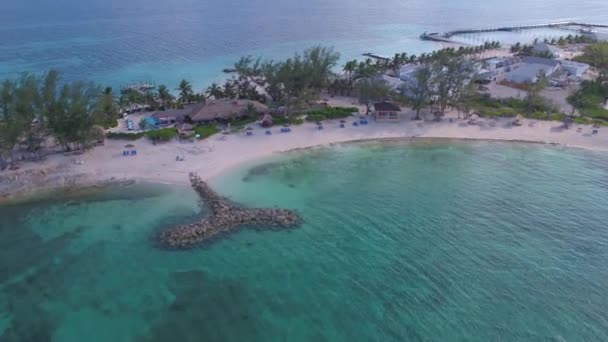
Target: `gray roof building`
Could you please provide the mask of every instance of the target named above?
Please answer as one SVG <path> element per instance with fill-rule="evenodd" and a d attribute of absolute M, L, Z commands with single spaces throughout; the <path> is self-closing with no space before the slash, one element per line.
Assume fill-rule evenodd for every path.
<path fill-rule="evenodd" d="M 519 67 L 514 68 L 513 70 L 505 75 L 506 80 L 513 83 L 533 83 L 537 82 L 540 75 L 550 76 L 554 74 L 560 66 L 560 62 L 552 59 L 535 57 L 525 57 Z"/>
<path fill-rule="evenodd" d="M 535 53 L 544 53 L 551 54 L 554 58 L 558 58 L 562 56 L 561 55 L 562 51 L 560 49 L 556 47 L 543 42 L 544 43 L 539 43 L 533 46 L 532 51 Z"/>
<path fill-rule="evenodd" d="M 608 32 L 591 32 L 590 35 L 592 39 L 597 41 L 600 42 L 608 42 Z"/>

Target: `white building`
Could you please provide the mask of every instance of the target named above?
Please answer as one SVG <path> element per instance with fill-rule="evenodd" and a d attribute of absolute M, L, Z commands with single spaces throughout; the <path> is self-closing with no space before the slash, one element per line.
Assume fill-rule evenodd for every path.
<path fill-rule="evenodd" d="M 484 62 L 488 70 L 495 70 L 500 68 L 504 66 L 504 61 L 500 58 L 492 58 L 490 59 L 484 61 Z"/>
<path fill-rule="evenodd" d="M 549 54 L 554 58 L 561 58 L 562 56 L 562 51 L 558 48 L 556 47 L 543 42 L 544 43 L 539 43 L 533 46 L 532 51 L 533 53 L 538 54 Z"/>
<path fill-rule="evenodd" d="M 419 65 L 409 64 L 404 66 L 400 69 L 399 76 L 399 77 L 402 81 L 407 82 L 415 78 L 416 76 L 416 72 L 422 67 Z"/>
<path fill-rule="evenodd" d="M 405 84 L 400 78 L 394 77 L 389 76 L 385 74 L 380 75 L 376 76 L 377 81 L 378 79 L 383 81 L 394 91 L 398 91 L 403 88 L 404 84 Z"/>
<path fill-rule="evenodd" d="M 563 60 L 565 61 L 561 61 L 561 67 L 569 73 L 569 74 L 578 78 L 582 77 L 585 73 L 590 67 L 588 64 L 576 62 L 574 61 L 569 61 Z"/>
<path fill-rule="evenodd" d="M 520 65 L 516 67 L 515 66 L 511 72 L 506 73 L 505 78 L 509 82 L 521 84 L 526 83 L 534 83 L 538 81 L 538 77 L 542 75 L 549 77 L 555 73 L 559 69 L 560 63 L 559 61 L 553 59 L 534 57 L 525 57 Z"/>
<path fill-rule="evenodd" d="M 608 42 L 608 32 L 593 32 L 589 34 L 593 40 L 600 42 Z"/>

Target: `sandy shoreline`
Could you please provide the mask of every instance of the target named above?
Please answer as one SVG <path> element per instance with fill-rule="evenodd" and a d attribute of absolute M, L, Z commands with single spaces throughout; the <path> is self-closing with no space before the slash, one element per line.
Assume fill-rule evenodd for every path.
<path fill-rule="evenodd" d="M 132 180 L 172 184 L 188 184 L 188 173 L 197 172 L 204 180 L 210 180 L 233 168 L 281 153 L 320 146 L 352 142 L 421 138 L 484 140 L 495 140 L 534 143 L 543 143 L 608 152 L 608 132 L 601 128 L 599 134 L 592 134 L 592 126 L 574 125 L 568 130 L 563 129 L 560 122 L 525 120 L 523 126 L 517 127 L 510 125 L 511 119 L 481 119 L 478 125 L 468 125 L 465 120 L 458 120 L 453 112 L 441 122 L 404 120 L 399 123 L 378 123 L 371 121 L 369 125 L 356 127 L 352 125 L 356 118 L 349 118 L 345 128 L 340 128 L 338 122 L 324 122 L 324 130 L 318 130 L 316 125 L 308 123 L 293 127 L 291 133 L 279 133 L 279 127 L 272 128 L 272 135 L 266 135 L 263 128 L 255 128 L 253 137 L 241 133 L 213 136 L 203 141 L 183 143 L 177 141 L 155 145 L 144 139 L 134 142 L 137 156 L 122 156 L 127 141 L 107 140 L 105 146 L 95 148 L 80 156 L 68 157 L 61 155 L 50 156 L 43 162 L 23 164 L 21 169 L 16 171 L 5 171 L 0 173 L 0 200 L 14 197 L 42 189 L 98 185 L 110 182 L 120 182 Z M 176 161 L 176 156 L 183 157 L 185 161 Z"/>

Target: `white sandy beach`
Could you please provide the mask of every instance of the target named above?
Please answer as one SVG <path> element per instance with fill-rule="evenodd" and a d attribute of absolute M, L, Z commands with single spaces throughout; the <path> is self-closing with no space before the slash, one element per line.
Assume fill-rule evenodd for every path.
<path fill-rule="evenodd" d="M 105 146 L 95 148 L 82 155 L 71 157 L 60 155 L 49 156 L 44 162 L 22 164 L 21 170 L 1 172 L 0 178 L 11 180 L 12 174 L 18 178 L 27 173 L 34 174 L 34 181 L 13 189 L 5 185 L 0 188 L 0 194 L 9 195 L 13 192 L 25 192 L 42 187 L 51 187 L 68 185 L 93 184 L 111 180 L 141 180 L 157 182 L 182 184 L 188 182 L 188 172 L 196 172 L 205 179 L 210 179 L 233 167 L 271 156 L 275 154 L 292 150 L 352 141 L 399 138 L 444 138 L 519 141 L 559 144 L 563 146 L 604 151 L 608 151 L 608 130 L 601 128 L 598 134 L 592 134 L 592 126 L 574 125 L 568 130 L 563 129 L 560 122 L 539 121 L 526 119 L 521 127 L 512 127 L 510 119 L 487 120 L 482 118 L 477 125 L 470 125 L 464 120 L 458 120 L 453 112 L 440 122 L 426 121 L 416 121 L 406 118 L 401 123 L 377 123 L 370 119 L 370 124 L 356 127 L 352 125 L 356 118 L 349 118 L 345 128 L 340 128 L 338 121 L 324 123 L 324 130 L 318 130 L 316 125 L 308 123 L 293 127 L 291 133 L 280 133 L 280 127 L 272 127 L 272 135 L 265 135 L 265 129 L 255 127 L 253 136 L 247 136 L 243 133 L 225 135 L 219 134 L 202 141 L 183 143 L 177 141 L 155 145 L 144 139 L 134 142 L 137 156 L 122 156 L 127 141 L 107 140 Z M 176 156 L 184 157 L 185 161 L 176 161 Z M 60 181 L 67 178 L 72 180 Z"/>

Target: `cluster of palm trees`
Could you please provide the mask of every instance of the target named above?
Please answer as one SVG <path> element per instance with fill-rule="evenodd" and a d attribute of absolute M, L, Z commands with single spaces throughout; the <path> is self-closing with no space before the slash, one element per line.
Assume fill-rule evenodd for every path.
<path fill-rule="evenodd" d="M 125 90 L 120 97 L 118 103 L 121 108 L 129 108 L 135 105 L 144 107 L 153 110 L 160 109 L 179 108 L 186 104 L 204 101 L 204 96 L 195 92 L 190 81 L 182 79 L 176 89 L 178 96 L 174 96 L 166 85 L 162 84 L 155 89 L 153 88 L 144 90 L 134 89 Z"/>
<path fill-rule="evenodd" d="M 355 87 L 356 80 L 373 76 L 384 72 L 390 70 L 397 72 L 399 68 L 407 64 L 430 64 L 440 60 L 478 54 L 486 51 L 500 48 L 501 44 L 497 41 L 492 41 L 476 46 L 460 46 L 458 49 L 450 47 L 428 53 L 423 53 L 419 55 L 414 54 L 410 55 L 405 52 L 401 53 L 397 53 L 391 58 L 377 58 L 373 61 L 370 57 L 363 61 L 354 60 L 348 61 L 344 64 L 343 69 L 346 78 L 336 78 L 328 85 L 328 92 L 333 95 L 345 95 L 350 96 Z"/>
<path fill-rule="evenodd" d="M 574 35 L 570 34 L 570 35 L 550 39 L 545 37 L 542 42 L 552 45 L 564 46 L 569 44 L 573 44 L 592 43 L 593 39 L 589 36 L 585 35 Z M 533 54 L 533 46 L 541 42 L 541 39 L 535 38 L 531 44 L 521 44 L 519 41 L 511 46 L 510 51 L 521 56 L 529 56 Z"/>
<path fill-rule="evenodd" d="M 222 86 L 216 83 L 212 83 L 205 91 L 206 98 L 223 99 L 246 99 L 265 102 L 266 97 L 259 93 L 255 82 L 248 77 L 241 75 L 237 78 L 228 79 Z"/>
<path fill-rule="evenodd" d="M 461 46 L 457 48 L 450 47 L 434 51 L 430 53 L 423 53 L 419 55 L 414 54 L 410 55 L 405 52 L 401 53 L 397 53 L 391 58 L 377 58 L 374 62 L 369 58 L 364 61 L 351 60 L 345 63 L 343 70 L 348 79 L 356 79 L 369 76 L 383 70 L 396 70 L 400 67 L 406 64 L 428 64 L 447 57 L 457 57 L 478 54 L 488 50 L 498 49 L 502 45 L 497 41 L 492 41 L 476 46 Z"/>

